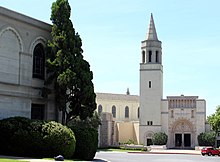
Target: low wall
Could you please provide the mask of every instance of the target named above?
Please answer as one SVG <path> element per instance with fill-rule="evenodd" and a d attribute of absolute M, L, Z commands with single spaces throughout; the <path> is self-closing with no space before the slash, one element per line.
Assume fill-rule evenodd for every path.
<path fill-rule="evenodd" d="M 201 151 L 202 148 L 207 147 L 212 147 L 210 146 L 195 146 L 195 150 L 197 151 Z"/>
<path fill-rule="evenodd" d="M 146 146 L 140 145 L 126 144 L 122 146 L 126 147 L 124 148 L 127 149 L 146 149 L 148 147 Z"/>
<path fill-rule="evenodd" d="M 166 145 L 150 145 L 149 149 L 150 147 L 150 150 L 166 150 L 167 149 Z"/>

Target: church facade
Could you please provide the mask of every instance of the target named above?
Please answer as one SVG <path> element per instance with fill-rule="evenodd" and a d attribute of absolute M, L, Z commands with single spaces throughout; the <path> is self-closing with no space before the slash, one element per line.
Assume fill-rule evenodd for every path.
<path fill-rule="evenodd" d="M 192 148 L 198 145 L 197 137 L 201 133 L 206 131 L 206 101 L 196 96 L 167 96 L 166 100 L 163 97 L 163 76 L 162 53 L 161 41 L 158 40 L 157 34 L 152 14 L 146 39 L 147 40 L 142 41 L 141 48 L 140 78 L 140 96 L 133 96 L 128 93 L 126 95 L 116 94 L 104 94 L 105 98 L 101 97 L 99 93 L 97 95 L 97 100 L 98 112 L 102 108 L 106 112 L 113 114 L 114 128 L 118 131 L 114 134 L 119 138 L 114 138 L 119 143 L 126 143 L 126 141 L 132 140 L 137 144 L 141 144 L 147 146 L 152 145 L 152 135 L 157 132 L 165 132 L 168 136 L 167 148 Z"/>

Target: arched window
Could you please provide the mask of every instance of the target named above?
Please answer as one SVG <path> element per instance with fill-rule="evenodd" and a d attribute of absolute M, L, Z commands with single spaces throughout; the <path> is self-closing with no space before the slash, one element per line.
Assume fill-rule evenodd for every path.
<path fill-rule="evenodd" d="M 33 58 L 33 78 L 44 79 L 45 71 L 45 56 L 44 49 L 43 45 L 39 43 L 39 44 L 36 45 L 34 49 Z"/>
<path fill-rule="evenodd" d="M 125 118 L 129 118 L 129 107 L 127 105 L 125 108 Z"/>
<path fill-rule="evenodd" d="M 146 60 L 145 55 L 145 51 L 142 51 L 142 63 L 145 63 L 145 58 Z"/>
<path fill-rule="evenodd" d="M 98 108 L 98 114 L 101 114 L 102 112 L 102 105 L 99 105 Z"/>
<path fill-rule="evenodd" d="M 156 51 L 156 61 L 158 64 L 159 60 L 159 53 L 160 52 Z"/>
<path fill-rule="evenodd" d="M 140 115 L 140 108 L 138 106 L 137 112 L 137 116 L 139 119 Z"/>
<path fill-rule="evenodd" d="M 152 51 L 148 51 L 148 62 L 152 62 Z"/>
<path fill-rule="evenodd" d="M 116 118 L 116 108 L 113 104 L 112 108 L 112 112 L 113 118 Z"/>

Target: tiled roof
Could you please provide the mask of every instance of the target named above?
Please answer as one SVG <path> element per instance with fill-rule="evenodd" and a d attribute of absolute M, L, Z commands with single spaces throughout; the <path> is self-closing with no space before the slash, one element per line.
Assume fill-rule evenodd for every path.
<path fill-rule="evenodd" d="M 135 101 L 139 102 L 139 96 L 137 95 L 133 95 L 119 94 L 103 93 L 96 93 L 96 98 L 99 99 L 114 100 L 119 100 L 123 101 L 121 100 L 128 101 Z"/>

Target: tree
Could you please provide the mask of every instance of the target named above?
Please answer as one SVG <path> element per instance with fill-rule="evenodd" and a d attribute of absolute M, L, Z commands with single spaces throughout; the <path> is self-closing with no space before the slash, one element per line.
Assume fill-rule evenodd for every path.
<path fill-rule="evenodd" d="M 82 119 L 86 119 L 88 117 L 92 117 L 93 113 L 96 108 L 94 86 L 92 82 L 93 74 L 90 70 L 90 66 L 88 62 L 84 59 L 82 55 L 83 51 L 81 47 L 82 43 L 81 39 L 78 33 L 76 33 L 70 18 L 71 9 L 68 0 L 58 0 L 52 4 L 51 20 L 53 24 L 52 29 L 51 36 L 52 34 L 52 40 L 48 41 L 47 52 L 47 60 L 46 64 L 48 77 L 45 83 L 46 86 L 50 85 L 54 85 L 54 89 L 56 106 L 58 110 L 62 111 L 62 123 L 66 124 L 69 120 L 78 116 Z"/>
<path fill-rule="evenodd" d="M 157 132 L 159 133 L 154 133 L 152 137 L 152 141 L 154 145 L 166 145 L 168 138 L 168 136 L 163 132 Z"/>
<path fill-rule="evenodd" d="M 205 133 L 200 133 L 197 138 L 198 140 L 199 146 L 214 146 L 215 142 L 215 132 L 203 132 Z"/>
<path fill-rule="evenodd" d="M 215 136 L 217 136 L 217 134 L 220 130 L 220 106 L 217 106 L 216 111 L 215 113 L 210 115 L 209 117 L 208 115 L 208 121 L 211 126 L 212 130 L 215 132 Z M 217 142 L 215 139 L 216 144 L 215 142 L 215 146 L 217 146 Z"/>

